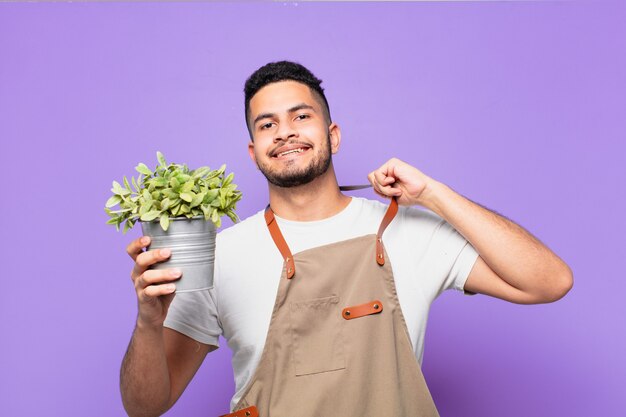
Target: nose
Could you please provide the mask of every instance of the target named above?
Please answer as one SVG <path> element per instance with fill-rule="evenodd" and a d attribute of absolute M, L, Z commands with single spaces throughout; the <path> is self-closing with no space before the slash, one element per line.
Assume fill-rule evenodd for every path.
<path fill-rule="evenodd" d="M 284 141 L 288 141 L 289 139 L 297 137 L 298 135 L 297 131 L 292 124 L 288 121 L 280 123 L 277 130 L 275 135 L 274 142 Z"/>

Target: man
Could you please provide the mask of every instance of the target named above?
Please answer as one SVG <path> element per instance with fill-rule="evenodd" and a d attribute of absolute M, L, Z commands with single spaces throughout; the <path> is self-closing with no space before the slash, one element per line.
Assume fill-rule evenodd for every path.
<path fill-rule="evenodd" d="M 368 175 L 376 193 L 391 200 L 389 207 L 376 201 L 347 197 L 338 188 L 331 155 L 339 151 L 342 131 L 332 119 L 320 80 L 299 64 L 284 61 L 268 64 L 255 72 L 246 82 L 246 121 L 250 134 L 249 155 L 268 180 L 269 208 L 220 233 L 217 239 L 214 287 L 206 292 L 173 294 L 180 271 L 147 269 L 153 264 L 167 259 L 169 250 L 144 250 L 150 241 L 145 237 L 133 241 L 126 250 L 136 263 L 131 274 L 136 290 L 139 308 L 136 327 L 122 365 L 121 388 L 124 406 L 131 417 L 160 415 L 176 402 L 208 353 L 216 349 L 219 335 L 225 336 L 233 352 L 236 393 L 231 403 L 232 415 L 345 415 L 438 415 L 420 372 L 427 314 L 432 301 L 445 289 L 454 288 L 469 294 L 479 293 L 521 304 L 556 302 L 574 285 L 570 267 L 524 229 L 505 218 L 469 200 L 399 159 L 391 159 Z M 364 404 L 369 408 L 358 411 L 357 404 Z M 428 211 L 410 207 L 420 205 Z"/>

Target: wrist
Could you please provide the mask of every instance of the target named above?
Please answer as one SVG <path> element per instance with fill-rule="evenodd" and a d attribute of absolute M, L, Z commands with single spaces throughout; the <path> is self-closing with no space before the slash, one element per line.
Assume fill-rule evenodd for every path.
<path fill-rule="evenodd" d="M 445 198 L 445 194 L 449 189 L 446 185 L 438 181 L 431 179 L 423 191 L 420 196 L 420 205 L 436 213 L 441 217 L 443 217 L 442 203 Z"/>
<path fill-rule="evenodd" d="M 142 320 L 141 317 L 137 317 L 136 326 L 137 331 L 147 334 L 162 334 L 163 323 L 158 323 L 146 321 Z"/>

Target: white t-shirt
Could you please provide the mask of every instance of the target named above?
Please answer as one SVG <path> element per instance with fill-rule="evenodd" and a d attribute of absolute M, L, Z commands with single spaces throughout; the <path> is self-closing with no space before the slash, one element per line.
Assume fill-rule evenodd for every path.
<path fill-rule="evenodd" d="M 247 219 L 217 234 L 214 276 L 214 287 L 206 291 L 177 294 L 170 307 L 164 325 L 203 343 L 217 346 L 220 334 L 226 339 L 232 351 L 232 362 L 237 392 L 231 401 L 231 410 L 239 400 L 242 391 L 258 365 L 263 350 L 283 266 L 283 260 L 268 231 L 262 210 Z M 440 217 L 431 211 L 408 207 L 400 207 L 399 212 L 384 233 L 383 240 L 393 272 L 399 300 L 418 362 L 422 363 L 425 331 L 430 305 L 441 292 L 449 288 L 461 291 L 478 254 L 468 241 Z M 279 227 L 293 254 L 312 248 L 376 232 L 388 206 L 378 201 L 353 197 L 348 206 L 339 213 L 324 220 L 305 222 L 289 221 L 276 216 Z"/>

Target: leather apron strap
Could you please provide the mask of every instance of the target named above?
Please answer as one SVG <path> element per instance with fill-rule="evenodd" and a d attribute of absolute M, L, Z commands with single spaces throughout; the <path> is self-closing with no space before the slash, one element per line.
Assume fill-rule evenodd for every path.
<path fill-rule="evenodd" d="M 287 278 L 290 279 L 295 275 L 295 263 L 291 252 L 279 228 L 273 212 L 269 204 L 264 213 L 266 224 L 272 238 L 284 259 Z M 378 229 L 376 244 L 376 262 L 381 266 L 385 264 L 384 253 L 384 248 L 382 240 L 382 236 L 385 230 L 398 212 L 398 204 L 395 196 L 391 201 Z M 339 188 L 344 190 L 365 188 L 369 186 L 343 186 Z"/>

